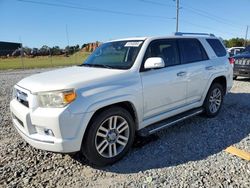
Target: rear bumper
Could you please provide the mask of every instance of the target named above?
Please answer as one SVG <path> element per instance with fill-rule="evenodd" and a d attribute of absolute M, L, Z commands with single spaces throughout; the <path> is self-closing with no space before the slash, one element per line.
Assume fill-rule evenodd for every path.
<path fill-rule="evenodd" d="M 67 111 L 67 109 L 45 109 L 37 108 L 36 110 L 32 110 L 28 108 L 20 103 L 15 99 L 13 99 L 10 104 L 11 114 L 14 126 L 17 130 L 20 135 L 31 145 L 36 148 L 44 150 L 62 153 L 70 153 L 74 152 L 79 151 L 81 147 L 82 137 L 84 133 L 81 131 L 83 126 L 88 126 L 83 123 L 84 114 L 73 114 Z M 45 130 L 49 130 L 53 131 L 53 135 L 46 134 Z"/>

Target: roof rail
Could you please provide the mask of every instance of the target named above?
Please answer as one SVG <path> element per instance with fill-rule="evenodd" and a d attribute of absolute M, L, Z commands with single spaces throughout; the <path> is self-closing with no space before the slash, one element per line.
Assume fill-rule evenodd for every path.
<path fill-rule="evenodd" d="M 215 37 L 215 35 L 210 33 L 194 33 L 180 32 L 175 32 L 174 35 L 177 36 L 190 35 L 199 35 L 206 36 Z"/>

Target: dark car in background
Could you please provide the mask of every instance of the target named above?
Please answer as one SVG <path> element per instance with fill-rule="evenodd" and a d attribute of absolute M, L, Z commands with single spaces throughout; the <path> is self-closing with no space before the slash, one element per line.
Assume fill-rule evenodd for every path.
<path fill-rule="evenodd" d="M 237 79 L 238 76 L 246 77 L 250 78 L 250 46 L 249 46 L 244 50 L 245 51 L 241 53 L 234 56 L 233 57 L 235 62 L 234 63 L 234 79 Z"/>

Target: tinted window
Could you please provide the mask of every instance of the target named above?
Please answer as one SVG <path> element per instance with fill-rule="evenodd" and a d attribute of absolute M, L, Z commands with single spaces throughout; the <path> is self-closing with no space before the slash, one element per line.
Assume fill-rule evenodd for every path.
<path fill-rule="evenodd" d="M 146 52 L 145 57 L 145 61 L 147 58 L 154 57 L 160 57 L 164 60 L 165 64 L 165 66 L 170 66 L 180 64 L 179 58 L 177 45 L 176 40 L 159 40 L 151 42 Z"/>
<path fill-rule="evenodd" d="M 209 44 L 212 48 L 216 55 L 219 57 L 225 56 L 227 53 L 224 47 L 221 42 L 217 39 L 206 39 Z"/>
<path fill-rule="evenodd" d="M 196 62 L 206 60 L 208 59 L 207 55 L 203 47 L 200 42 L 196 39 L 180 39 L 179 41 L 179 45 L 181 56 L 182 63 L 187 64 L 185 63 L 189 63 Z"/>

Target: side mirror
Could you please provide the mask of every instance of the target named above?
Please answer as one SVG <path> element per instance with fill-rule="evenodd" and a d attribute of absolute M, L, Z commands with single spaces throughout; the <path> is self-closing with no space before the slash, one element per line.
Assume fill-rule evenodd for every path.
<path fill-rule="evenodd" d="M 159 57 L 150 57 L 152 58 L 148 58 L 145 62 L 144 67 L 146 69 L 154 69 L 161 68 L 165 67 L 165 64 L 163 59 Z"/>

